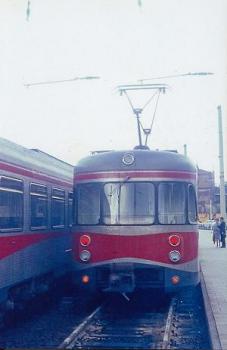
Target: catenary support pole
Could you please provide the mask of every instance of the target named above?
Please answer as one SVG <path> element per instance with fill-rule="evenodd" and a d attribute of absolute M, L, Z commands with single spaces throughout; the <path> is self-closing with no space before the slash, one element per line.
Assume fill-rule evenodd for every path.
<path fill-rule="evenodd" d="M 218 117 L 219 137 L 219 159 L 220 179 L 220 213 L 226 220 L 226 211 L 225 192 L 224 171 L 224 166 L 223 147 L 223 140 L 222 121 L 222 112 L 220 104 L 217 108 L 218 110 Z"/>

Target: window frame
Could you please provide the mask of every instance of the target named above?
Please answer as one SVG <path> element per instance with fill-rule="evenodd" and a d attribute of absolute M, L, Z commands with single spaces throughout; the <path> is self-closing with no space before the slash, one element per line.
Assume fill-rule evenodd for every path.
<path fill-rule="evenodd" d="M 90 183 L 79 184 L 75 187 L 74 194 L 75 192 L 74 196 L 73 220 L 76 224 L 76 225 L 83 226 L 93 226 L 104 225 L 102 219 L 102 207 L 101 209 L 102 201 L 102 192 L 104 183 L 94 182 L 95 183 L 88 182 Z M 97 223 L 79 223 L 78 218 L 79 220 L 79 215 L 78 194 L 78 190 L 79 190 L 81 186 L 88 185 L 88 184 L 91 185 L 91 184 L 96 186 L 99 190 L 99 219 Z"/>
<path fill-rule="evenodd" d="M 51 192 L 51 214 L 50 212 L 51 228 L 54 229 L 62 229 L 66 227 L 66 193 L 65 189 L 58 188 L 56 187 L 52 187 Z M 55 200 L 58 202 L 63 203 L 63 211 L 64 215 L 63 220 L 64 223 L 62 224 L 54 225 L 53 222 L 53 201 Z M 59 191 L 60 192 L 55 192 L 55 191 Z"/>
<path fill-rule="evenodd" d="M 103 225 L 110 226 L 151 226 L 155 224 L 156 220 L 156 189 L 155 182 L 149 181 L 127 181 L 123 182 L 117 181 L 110 181 L 103 183 L 101 194 L 101 198 L 102 200 L 101 205 L 100 218 Z M 140 222 L 134 223 L 125 223 L 127 224 L 121 223 L 110 224 L 104 222 L 103 208 L 104 192 L 104 187 L 109 184 L 118 184 L 120 189 L 123 185 L 127 185 L 128 184 L 133 185 L 133 191 L 134 205 L 135 203 L 136 184 L 144 184 L 151 185 L 153 189 L 153 195 L 154 195 L 153 199 L 153 203 L 154 213 L 152 222 L 148 223 L 138 223 Z"/>
<path fill-rule="evenodd" d="M 198 214 L 197 203 L 197 199 L 196 190 L 193 184 L 192 183 L 188 183 L 187 188 L 187 207 L 188 219 L 188 223 L 191 225 L 196 225 L 197 223 Z M 189 214 L 189 199 L 190 201 L 189 194 L 189 189 L 192 188 L 194 196 L 195 204 L 194 202 L 195 206 L 195 221 L 191 222 Z"/>
<path fill-rule="evenodd" d="M 44 185 L 39 183 L 31 182 L 29 185 L 29 204 L 30 202 L 29 208 L 30 218 L 29 216 L 30 222 L 30 228 L 32 231 L 39 230 L 44 230 L 48 229 L 49 214 L 48 197 L 48 189 L 47 185 Z M 32 198 L 45 198 L 46 202 L 46 225 L 34 226 L 32 224 Z M 46 189 L 46 191 L 44 192 L 40 191 L 39 193 L 38 189 L 39 187 Z M 37 192 L 34 191 L 35 187 L 37 187 Z"/>
<path fill-rule="evenodd" d="M 188 200 L 188 193 L 186 187 L 186 186 L 188 183 L 184 181 L 176 181 L 172 180 L 174 181 L 161 181 L 157 183 L 157 210 L 156 214 L 157 218 L 157 223 L 160 225 L 165 225 L 163 226 L 169 225 L 173 226 L 174 225 L 187 225 L 188 223 L 188 210 L 187 206 Z M 185 217 L 184 223 L 164 223 L 160 222 L 159 215 L 159 205 L 160 201 L 159 194 L 159 186 L 165 184 L 178 184 L 176 185 L 183 184 L 184 186 L 184 202 L 185 206 L 184 211 L 184 219 Z"/>
<path fill-rule="evenodd" d="M 120 224 L 122 223 L 114 224 L 108 224 L 104 223 L 103 216 L 103 206 L 104 190 L 104 186 L 111 183 L 116 184 L 122 184 L 125 182 L 117 181 L 97 182 L 79 183 L 74 185 L 73 208 L 73 225 L 84 226 L 97 226 L 101 225 L 106 226 L 149 226 L 158 225 L 162 226 L 171 225 L 171 226 L 178 225 L 193 225 L 196 223 L 191 223 L 189 219 L 189 196 L 188 187 L 192 186 L 196 196 L 196 190 L 194 185 L 190 182 L 184 181 L 179 181 L 169 180 L 165 181 L 128 181 L 124 183 L 131 183 L 135 184 L 140 183 L 146 183 L 154 185 L 154 208 L 155 212 L 153 224 L 140 224 L 142 223 L 134 224 Z M 161 223 L 159 219 L 159 215 L 158 211 L 159 205 L 159 188 L 160 184 L 174 184 L 178 185 L 181 184 L 184 186 L 185 202 L 184 215 L 185 219 L 185 223 Z M 85 224 L 78 222 L 78 189 L 85 184 L 93 184 L 99 186 L 100 194 L 100 199 L 99 197 L 100 205 L 100 222 L 96 224 L 85 223 Z M 196 212 L 197 214 L 197 198 L 195 195 Z"/>
<path fill-rule="evenodd" d="M 68 208 L 67 212 L 68 222 L 68 226 L 71 227 L 72 227 L 74 221 L 73 218 L 73 193 L 74 192 L 70 191 L 68 193 Z"/>
<path fill-rule="evenodd" d="M 22 204 L 21 211 L 21 217 L 20 215 L 21 221 L 21 227 L 9 228 L 0 228 L 0 233 L 9 232 L 20 232 L 24 231 L 24 181 L 21 179 L 15 177 L 4 175 L 0 175 L 0 192 L 16 193 L 21 194 L 21 206 Z M 10 188 L 9 186 L 2 186 L 1 180 L 3 179 L 1 178 L 11 180 L 22 184 L 21 189 Z"/>

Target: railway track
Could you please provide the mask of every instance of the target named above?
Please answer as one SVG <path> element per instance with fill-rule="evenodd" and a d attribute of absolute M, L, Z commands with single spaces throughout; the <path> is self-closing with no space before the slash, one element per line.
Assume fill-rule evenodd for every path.
<path fill-rule="evenodd" d="M 191 289 L 171 299 L 165 298 L 149 298 L 149 296 L 143 297 L 128 302 L 124 299 L 115 298 L 100 306 L 87 317 L 61 344 L 58 348 L 65 349 L 159 349 L 205 349 L 209 348 L 209 342 L 202 309 L 199 289 Z"/>

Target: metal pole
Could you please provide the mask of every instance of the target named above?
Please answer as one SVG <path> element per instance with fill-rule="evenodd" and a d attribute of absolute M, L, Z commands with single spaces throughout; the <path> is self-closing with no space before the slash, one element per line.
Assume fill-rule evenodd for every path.
<path fill-rule="evenodd" d="M 184 156 L 187 157 L 187 146 L 188 145 L 184 144 Z"/>
<path fill-rule="evenodd" d="M 223 148 L 223 141 L 222 122 L 222 112 L 220 104 L 217 108 L 218 110 L 218 116 L 219 136 L 219 158 L 220 178 L 220 213 L 226 220 L 226 211 L 225 192 L 224 171 L 224 167 Z"/>
<path fill-rule="evenodd" d="M 141 112 L 141 110 L 139 109 L 134 109 L 134 113 L 136 114 L 137 122 L 137 127 L 139 142 L 139 146 L 142 146 L 142 141 L 141 132 L 141 128 L 139 119 L 139 115 Z"/>
<path fill-rule="evenodd" d="M 212 211 L 212 201 L 210 198 L 209 205 L 209 219 L 212 219 L 213 216 Z"/>

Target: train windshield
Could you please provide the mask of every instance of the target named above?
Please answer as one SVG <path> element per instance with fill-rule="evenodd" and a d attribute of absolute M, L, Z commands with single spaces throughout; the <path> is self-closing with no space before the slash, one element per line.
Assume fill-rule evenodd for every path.
<path fill-rule="evenodd" d="M 78 186 L 77 190 L 78 212 L 78 224 L 96 224 L 100 223 L 100 186 L 96 184 L 85 184 L 81 186 Z"/>
<path fill-rule="evenodd" d="M 158 191 L 158 217 L 160 224 L 186 224 L 186 201 L 185 184 L 181 183 L 160 183 Z"/>
<path fill-rule="evenodd" d="M 155 194 L 154 185 L 150 183 L 134 183 L 109 183 L 104 185 L 103 208 L 103 223 L 108 225 L 121 224 L 153 224 L 155 217 Z"/>
<path fill-rule="evenodd" d="M 155 223 L 162 224 L 195 224 L 197 216 L 196 197 L 194 186 L 190 184 L 175 182 L 164 182 L 155 184 L 150 182 L 113 182 L 111 183 L 90 183 L 77 185 L 76 190 L 76 196 L 75 207 L 77 224 L 82 225 L 96 225 L 100 224 L 109 225 L 150 225 Z"/>
<path fill-rule="evenodd" d="M 188 187 L 188 218 L 190 223 L 192 224 L 196 224 L 197 222 L 197 211 L 196 200 L 196 196 L 194 187 L 190 184 Z"/>

